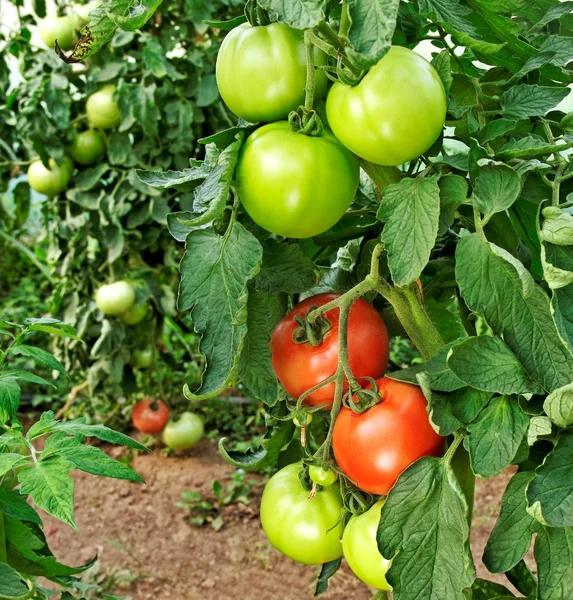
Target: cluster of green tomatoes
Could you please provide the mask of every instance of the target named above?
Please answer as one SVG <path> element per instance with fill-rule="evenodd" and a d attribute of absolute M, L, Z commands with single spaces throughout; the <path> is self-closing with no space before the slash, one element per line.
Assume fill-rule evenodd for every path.
<path fill-rule="evenodd" d="M 236 172 L 236 183 L 242 205 L 258 226 L 284 237 L 307 238 L 321 234 L 337 223 L 350 206 L 358 189 L 360 160 L 384 166 L 399 166 L 420 156 L 432 146 L 443 129 L 446 113 L 446 95 L 438 73 L 425 59 L 407 48 L 394 47 L 354 85 L 336 81 L 328 90 L 325 53 L 314 47 L 314 114 L 320 117 L 319 127 L 300 127 L 313 111 L 308 105 L 307 48 L 303 33 L 279 22 L 255 27 L 246 22 L 232 30 L 224 39 L 217 58 L 216 75 L 222 99 L 237 116 L 249 122 L 263 124 L 248 137 L 241 150 Z M 272 545 L 291 558 L 304 564 L 323 564 L 344 555 L 352 570 L 369 586 L 389 591 L 385 575 L 391 564 L 379 553 L 376 536 L 384 499 L 402 472 L 423 455 L 440 456 L 445 442 L 433 429 L 428 418 L 427 401 L 418 387 L 385 377 L 389 350 L 387 329 L 377 310 L 361 298 L 353 303 L 348 318 L 348 363 L 357 382 L 378 398 L 361 412 L 344 405 L 331 426 L 334 461 L 327 452 L 305 453 L 304 461 L 284 467 L 268 481 L 261 501 L 261 523 Z M 305 320 L 310 311 L 337 299 L 337 294 L 320 294 L 298 304 L 276 327 L 271 338 L 273 366 L 281 384 L 292 398 L 298 401 L 294 423 L 306 430 L 313 415 L 320 416 L 333 406 L 335 392 L 334 377 L 339 365 L 339 308 L 334 308 L 321 315 L 328 325 L 311 340 Z M 339 479 L 354 485 L 372 500 L 366 510 L 356 512 L 347 522 Z M 355 395 L 349 402 L 360 402 Z"/>
<path fill-rule="evenodd" d="M 204 432 L 204 426 L 201 417 L 191 412 L 185 412 L 170 419 L 170 410 L 164 401 L 152 398 L 145 398 L 134 405 L 131 416 L 134 427 L 139 431 L 146 434 L 155 435 L 162 433 L 162 438 L 165 445 L 174 450 L 188 450 L 203 438 Z M 119 280 L 112 283 L 103 285 L 96 291 L 95 300 L 97 308 L 107 316 L 118 317 L 125 325 L 136 326 L 148 319 L 152 310 L 149 303 L 137 301 L 137 287 L 136 283 L 123 280 Z M 140 369 L 146 369 L 153 365 L 155 351 L 151 348 L 137 349 L 133 352 L 134 366 Z"/>
<path fill-rule="evenodd" d="M 302 32 L 279 22 L 257 27 L 245 22 L 231 31 L 224 39 L 217 58 L 216 77 L 221 96 L 231 111 L 248 122 L 264 124 L 249 136 L 241 151 L 236 173 L 237 188 L 242 205 L 254 221 L 266 230 L 285 237 L 306 238 L 321 234 L 339 221 L 351 204 L 359 184 L 359 159 L 386 166 L 401 165 L 416 158 L 431 147 L 442 131 L 446 113 L 446 95 L 438 73 L 425 59 L 407 48 L 394 46 L 354 87 L 337 81 L 327 90 L 328 81 L 323 67 L 328 57 L 320 50 L 314 48 L 314 103 L 322 125 L 302 133 L 293 129 L 287 118 L 305 102 L 307 67 L 305 40 Z"/>

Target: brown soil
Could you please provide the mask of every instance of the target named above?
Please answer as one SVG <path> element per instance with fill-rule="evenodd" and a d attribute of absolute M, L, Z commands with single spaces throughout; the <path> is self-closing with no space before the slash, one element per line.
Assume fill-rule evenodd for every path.
<path fill-rule="evenodd" d="M 45 518 L 47 540 L 58 559 L 69 564 L 79 564 L 89 560 L 95 553 L 99 555 L 99 579 L 122 582 L 115 593 L 136 600 L 302 600 L 312 598 L 317 569 L 296 564 L 273 549 L 264 536 L 257 517 L 258 496 L 254 498 L 250 507 L 234 504 L 225 511 L 225 526 L 218 532 L 209 526 L 193 527 L 188 523 L 186 510 L 176 506 L 182 491 L 193 490 L 209 496 L 211 483 L 214 479 L 225 482 L 234 470 L 219 459 L 214 444 L 204 441 L 184 456 L 167 458 L 158 453 L 135 457 L 133 467 L 146 479 L 146 485 L 117 480 L 96 478 L 83 473 L 76 473 L 76 521 L 81 533 L 76 534 L 68 527 L 50 518 Z M 510 475 L 506 473 L 496 479 L 478 482 L 472 544 L 479 575 L 507 584 L 503 577 L 488 575 L 480 560 L 488 536 L 495 522 L 499 501 Z M 371 592 L 344 567 L 331 581 L 329 590 L 323 597 L 329 600 L 370 600 Z"/>

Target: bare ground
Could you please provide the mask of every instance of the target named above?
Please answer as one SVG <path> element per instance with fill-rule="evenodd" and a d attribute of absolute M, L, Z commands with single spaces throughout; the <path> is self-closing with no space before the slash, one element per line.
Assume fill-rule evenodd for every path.
<path fill-rule="evenodd" d="M 137 600 L 303 600 L 312 598 L 317 569 L 296 564 L 273 549 L 264 536 L 257 517 L 258 495 L 254 497 L 251 506 L 233 505 L 225 510 L 225 526 L 219 532 L 207 525 L 198 529 L 188 523 L 186 510 L 176 506 L 183 490 L 193 490 L 209 496 L 212 480 L 226 481 L 233 470 L 217 455 L 215 445 L 205 440 L 186 454 L 168 458 L 159 454 L 137 456 L 131 465 L 146 479 L 146 485 L 116 480 L 96 478 L 83 473 L 76 473 L 76 520 L 80 533 L 49 517 L 45 518 L 47 540 L 58 559 L 68 564 L 80 564 L 99 554 L 98 577 L 117 584 L 115 593 Z M 511 474 L 507 472 L 492 480 L 477 482 L 472 548 L 480 576 L 507 584 L 505 577 L 489 575 L 480 561 L 489 533 L 494 525 L 501 496 Z M 329 590 L 323 597 L 327 600 L 369 600 L 372 594 L 345 566 L 331 581 Z"/>

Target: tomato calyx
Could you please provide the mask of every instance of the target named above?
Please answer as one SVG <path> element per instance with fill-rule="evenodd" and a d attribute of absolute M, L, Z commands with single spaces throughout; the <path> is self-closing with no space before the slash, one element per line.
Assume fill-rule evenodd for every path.
<path fill-rule="evenodd" d="M 376 380 L 371 377 L 362 377 L 358 379 L 366 379 L 369 383 L 368 388 L 361 388 L 353 392 L 350 390 L 345 394 L 342 401 L 343 405 L 351 410 L 356 414 L 361 414 L 383 401 L 383 394 L 377 387 Z"/>
<path fill-rule="evenodd" d="M 322 314 L 314 319 L 309 319 L 307 316 L 319 307 L 312 305 L 306 316 L 297 315 L 293 318 L 299 327 L 293 333 L 292 338 L 294 343 L 299 344 L 309 344 L 315 347 L 319 346 L 323 341 L 325 336 L 332 328 L 332 323 Z"/>
<path fill-rule="evenodd" d="M 318 114 L 314 109 L 308 109 L 301 105 L 298 110 L 290 112 L 288 116 L 288 122 L 292 131 L 304 135 L 311 137 L 320 137 L 324 130 L 324 126 L 322 120 Z"/>
<path fill-rule="evenodd" d="M 269 25 L 271 22 L 268 12 L 260 6 L 258 4 L 257 0 L 248 0 L 246 4 L 244 13 L 249 23 L 253 26 L 262 26 Z"/>

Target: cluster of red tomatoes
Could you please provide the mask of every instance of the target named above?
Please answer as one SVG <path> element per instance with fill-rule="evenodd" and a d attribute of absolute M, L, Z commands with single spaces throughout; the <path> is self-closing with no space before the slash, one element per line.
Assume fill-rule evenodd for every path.
<path fill-rule="evenodd" d="M 337 558 L 343 554 L 356 574 L 368 584 L 381 589 L 388 589 L 384 575 L 390 564 L 377 551 L 376 532 L 383 500 L 379 501 L 364 514 L 352 517 L 344 530 L 340 520 L 343 503 L 336 481 L 338 472 L 343 474 L 360 489 L 376 496 L 386 496 L 401 473 L 416 460 L 427 455 L 438 456 L 442 453 L 444 441 L 432 428 L 427 411 L 427 401 L 419 388 L 384 376 L 388 362 L 389 346 L 387 330 L 382 318 L 372 305 L 361 298 L 352 303 L 348 316 L 348 363 L 356 379 L 361 384 L 375 379 L 380 401 L 361 413 L 343 405 L 333 424 L 332 444 L 336 465 L 310 466 L 310 479 L 319 486 L 316 494 L 310 494 L 302 486 L 299 479 L 302 464 L 290 465 L 277 473 L 266 486 L 262 501 L 261 516 L 263 527 L 272 544 L 295 560 L 309 564 L 320 564 Z M 337 370 L 339 359 L 339 307 L 328 310 L 322 315 L 330 324 L 320 343 L 312 344 L 300 336 L 301 325 L 313 307 L 320 307 L 338 298 L 338 294 L 319 294 L 298 304 L 276 327 L 271 338 L 273 365 L 278 379 L 289 394 L 296 398 L 333 376 Z M 332 408 L 335 392 L 334 383 L 328 383 L 304 397 L 304 404 L 313 410 Z M 272 517 L 278 511 L 282 516 L 280 522 Z"/>
<path fill-rule="evenodd" d="M 353 201 L 359 181 L 359 158 L 381 165 L 392 166 L 403 164 L 428 150 L 443 129 L 446 112 L 446 95 L 438 73 L 425 59 L 407 48 L 394 47 L 354 86 L 336 82 L 327 92 L 327 78 L 323 69 L 328 57 L 316 48 L 314 55 L 315 72 L 314 103 L 326 124 L 307 135 L 293 131 L 286 118 L 304 102 L 307 70 L 306 53 L 303 33 L 279 22 L 257 27 L 246 23 L 234 29 L 225 37 L 217 57 L 216 74 L 218 86 L 223 100 L 236 115 L 252 123 L 267 123 L 253 132 L 242 147 L 236 173 L 237 186 L 243 207 L 257 224 L 275 234 L 296 238 L 307 238 L 323 233 L 339 221 Z M 326 105 L 321 104 L 326 93 Z"/>
<path fill-rule="evenodd" d="M 93 165 L 105 155 L 106 146 L 104 137 L 100 130 L 115 128 L 120 123 L 120 112 L 118 104 L 114 99 L 115 89 L 114 85 L 107 85 L 88 97 L 86 104 L 86 113 L 91 128 L 81 132 L 76 132 L 72 143 L 68 148 L 68 152 L 59 165 L 53 158 L 49 158 L 49 168 L 46 168 L 40 159 L 34 160 L 30 165 L 27 172 L 28 180 L 30 187 L 40 193 L 52 197 L 66 190 L 74 169 L 74 163 L 83 166 Z"/>

